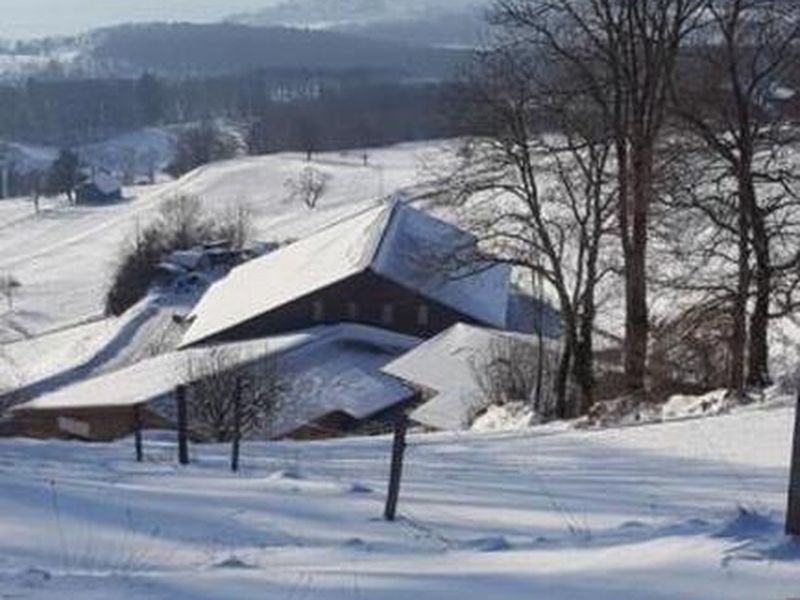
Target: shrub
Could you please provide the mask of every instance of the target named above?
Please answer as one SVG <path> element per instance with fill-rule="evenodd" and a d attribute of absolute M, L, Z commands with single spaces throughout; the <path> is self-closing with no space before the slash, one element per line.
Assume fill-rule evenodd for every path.
<path fill-rule="evenodd" d="M 204 211 L 201 202 L 195 197 L 179 196 L 164 203 L 157 219 L 149 225 L 136 233 L 123 249 L 106 296 L 106 314 L 119 316 L 146 295 L 158 272 L 158 266 L 165 257 L 177 250 L 186 250 L 213 240 L 226 239 L 238 247 L 244 246 L 251 232 L 251 215 L 245 208 L 230 210 L 221 216 L 211 215 Z"/>

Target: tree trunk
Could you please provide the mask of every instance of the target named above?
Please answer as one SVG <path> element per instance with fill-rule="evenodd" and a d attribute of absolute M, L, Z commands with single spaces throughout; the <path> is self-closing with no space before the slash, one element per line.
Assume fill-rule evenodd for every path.
<path fill-rule="evenodd" d="M 646 262 L 648 227 L 648 214 L 652 191 L 652 177 L 653 163 L 652 150 L 645 142 L 631 148 L 630 174 L 632 182 L 630 198 L 620 200 L 626 204 L 622 209 L 628 212 L 628 231 L 623 231 L 623 236 L 628 238 L 628 242 L 624 245 L 625 255 L 625 289 L 626 311 L 625 334 L 625 372 L 628 391 L 633 394 L 644 394 L 645 384 L 649 330 L 647 291 Z"/>
<path fill-rule="evenodd" d="M 593 346 L 594 308 L 593 292 L 587 292 L 587 296 L 592 296 L 584 301 L 584 311 L 581 318 L 579 337 L 575 345 L 575 353 L 572 370 L 574 378 L 580 390 L 580 402 L 575 408 L 575 416 L 580 416 L 589 412 L 594 403 L 594 390 L 595 384 Z"/>
<path fill-rule="evenodd" d="M 747 195 L 740 191 L 738 206 L 738 249 L 737 282 L 736 289 L 732 301 L 731 313 L 732 325 L 729 346 L 731 356 L 728 377 L 728 393 L 740 396 L 744 394 L 745 380 L 744 376 L 745 362 L 745 354 L 747 343 L 747 308 L 751 275 L 750 266 L 750 244 L 749 240 L 750 228 L 749 207 Z"/>
<path fill-rule="evenodd" d="M 748 192 L 752 197 L 750 206 L 753 237 L 753 248 L 756 265 L 755 274 L 756 295 L 754 308 L 751 315 L 748 360 L 747 384 L 752 387 L 762 388 L 770 385 L 768 335 L 770 298 L 771 298 L 771 261 L 768 235 L 762 211 L 757 206 L 753 184 L 749 181 Z"/>
<path fill-rule="evenodd" d="M 576 345 L 575 357 L 573 363 L 572 370 L 573 376 L 580 390 L 580 402 L 574 407 L 573 416 L 577 417 L 586 414 L 590 409 L 594 403 L 594 383 L 592 344 L 591 333 L 588 339 L 581 337 L 581 339 Z"/>
<path fill-rule="evenodd" d="M 569 417 L 568 394 L 568 383 L 571 367 L 574 345 L 574 334 L 566 334 L 557 372 L 554 388 L 555 398 L 556 403 L 555 408 L 555 417 L 558 419 L 566 419 Z"/>

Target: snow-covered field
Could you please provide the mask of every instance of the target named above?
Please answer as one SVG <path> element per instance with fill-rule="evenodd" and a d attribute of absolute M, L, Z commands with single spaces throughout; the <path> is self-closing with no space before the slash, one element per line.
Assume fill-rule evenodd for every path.
<path fill-rule="evenodd" d="M 351 439 L 320 443 L 247 444 L 241 474 L 227 472 L 227 447 L 193 447 L 194 465 L 179 469 L 169 433 L 148 435 L 145 464 L 135 464 L 131 439 L 110 445 L 0 440 L 0 598 L 179 599 L 500 598 L 593 599 L 788 599 L 800 596 L 800 545 L 782 536 L 793 412 L 779 401 L 713 417 L 599 431 L 579 431 L 564 425 L 536 427 L 522 432 L 411 436 L 398 523 L 381 521 L 389 458 L 389 438 Z M 201 168 L 176 181 L 126 190 L 126 201 L 99 207 L 73 207 L 47 200 L 38 216 L 27 199 L 0 201 L 0 275 L 12 274 L 21 284 L 11 309 L 0 307 L 0 391 L 47 378 L 47 385 L 61 384 L 140 360 L 170 323 L 172 310 L 186 311 L 193 298 L 160 304 L 147 299 L 118 319 L 102 319 L 103 295 L 121 244 L 176 194 L 195 195 L 212 211 L 245 204 L 253 213 L 257 239 L 276 242 L 300 237 L 396 191 L 423 183 L 441 145 L 429 142 L 370 151 L 367 166 L 359 153 L 318 155 L 310 166 L 327 175 L 327 189 L 314 211 L 289 196 L 286 184 L 310 165 L 298 154 L 238 159 Z M 665 419 L 698 415 L 698 406 L 715 399 L 676 398 L 665 409 Z M 796 329 L 783 329 L 782 347 L 796 346 Z M 508 416 L 493 415 L 485 429 L 510 425 Z M 791 363 L 796 355 L 781 351 L 778 357 Z"/>
<path fill-rule="evenodd" d="M 111 445 L 0 440 L 0 598 L 162 599 L 424 599 L 546 598 L 550 600 L 652 599 L 787 599 L 800 595 L 800 542 L 790 543 L 782 534 L 792 411 L 784 407 L 669 424 L 588 432 L 549 426 L 515 434 L 411 435 L 397 523 L 381 521 L 389 458 L 389 438 L 367 438 L 318 443 L 249 444 L 245 447 L 242 473 L 228 473 L 226 447 L 194 447 L 194 464 L 184 470 L 175 464 L 175 448 L 161 433 L 146 441 L 147 462 L 136 465 L 130 439 Z"/>
<path fill-rule="evenodd" d="M 361 152 L 321 154 L 309 165 L 301 155 L 285 154 L 237 159 L 203 167 L 176 181 L 126 190 L 126 201 L 105 206 L 67 206 L 61 201 L 43 200 L 43 211 L 37 216 L 29 199 L 0 200 L 0 275 L 10 274 L 22 284 L 14 298 L 13 311 L 0 299 L 0 389 L 23 384 L 72 366 L 73 360 L 96 355 L 112 342 L 120 346 L 118 335 L 127 321 L 103 321 L 80 327 L 75 325 L 102 318 L 105 292 L 122 244 L 134 235 L 137 227 L 156 217 L 160 205 L 180 194 L 196 195 L 210 211 L 225 211 L 232 206 L 245 205 L 253 212 L 256 238 L 270 242 L 298 238 L 402 188 L 415 185 L 425 177 L 423 165 L 428 155 L 436 153 L 437 143 L 403 145 L 369 152 L 369 164 L 364 167 Z M 291 199 L 285 183 L 310 166 L 327 176 L 326 189 L 315 210 L 310 210 L 298 199 Z"/>

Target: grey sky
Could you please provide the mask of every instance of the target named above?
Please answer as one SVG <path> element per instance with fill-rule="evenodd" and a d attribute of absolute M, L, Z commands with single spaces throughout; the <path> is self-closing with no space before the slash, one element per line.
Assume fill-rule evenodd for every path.
<path fill-rule="evenodd" d="M 171 20 L 196 21 L 213 21 L 240 12 L 254 10 L 277 3 L 279 0 L 0 0 L 3 9 L 0 18 L 0 38 L 25 38 L 78 33 L 94 27 L 132 21 Z"/>

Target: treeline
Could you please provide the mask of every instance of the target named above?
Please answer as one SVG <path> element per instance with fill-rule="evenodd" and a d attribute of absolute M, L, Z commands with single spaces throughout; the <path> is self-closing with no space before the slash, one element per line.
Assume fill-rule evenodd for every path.
<path fill-rule="evenodd" d="M 95 32 L 92 36 L 91 56 L 99 63 L 113 63 L 122 69 L 127 67 L 135 72 L 154 71 L 171 77 L 204 76 L 260 69 L 308 69 L 332 71 L 358 69 L 380 70 L 404 78 L 450 78 L 470 54 L 464 51 L 410 45 L 406 43 L 381 41 L 331 31 L 274 27 L 255 27 L 230 23 L 216 24 L 156 23 L 120 26 Z"/>
<path fill-rule="evenodd" d="M 306 99 L 291 103 L 272 103 L 262 109 L 250 126 L 247 137 L 248 150 L 252 155 L 287 150 L 293 151 L 314 152 L 385 145 L 405 141 L 450 137 L 463 132 L 459 124 L 444 116 L 443 106 L 449 87 L 441 85 L 425 85 L 405 86 L 385 84 L 344 88 L 324 93 L 315 98 Z"/>
<path fill-rule="evenodd" d="M 293 132 L 312 123 L 320 132 L 320 147 L 333 147 L 341 140 L 363 139 L 378 143 L 443 134 L 441 120 L 436 118 L 436 99 L 449 84 L 407 84 L 386 82 L 378 74 L 361 71 L 335 74 L 303 71 L 258 71 L 245 74 L 175 81 L 146 74 L 137 79 L 30 80 L 23 86 L 0 85 L 0 137 L 20 141 L 69 147 L 103 139 L 122 132 L 145 127 L 222 118 L 244 122 L 258 121 L 276 137 L 272 141 L 258 140 L 264 132 L 255 135 L 254 144 L 260 150 L 294 147 Z M 357 126 L 359 134 L 347 130 Z"/>

